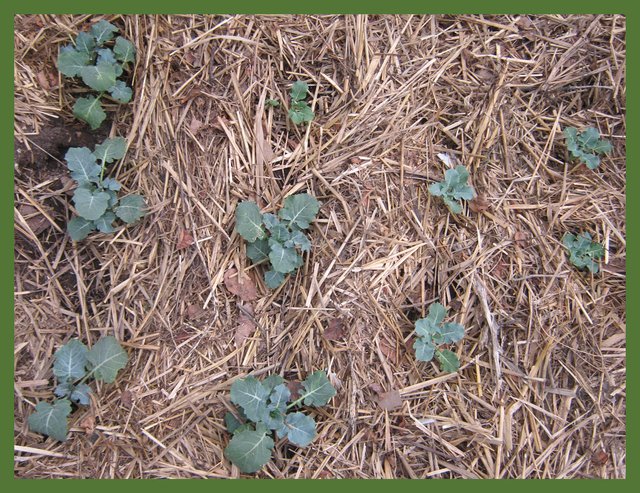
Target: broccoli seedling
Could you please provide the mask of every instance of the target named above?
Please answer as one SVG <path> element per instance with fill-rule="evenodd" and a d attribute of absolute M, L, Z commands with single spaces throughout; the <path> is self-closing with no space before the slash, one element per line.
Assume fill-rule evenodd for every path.
<path fill-rule="evenodd" d="M 454 352 L 447 349 L 440 349 L 439 346 L 443 344 L 454 343 L 460 341 L 464 335 L 464 327 L 457 323 L 452 322 L 442 323 L 445 317 L 447 312 L 443 305 L 439 303 L 435 303 L 429 306 L 429 312 L 427 317 L 417 320 L 415 324 L 415 332 L 418 337 L 413 346 L 418 360 L 427 362 L 432 360 L 434 355 L 439 362 L 442 370 L 446 372 L 454 372 L 458 370 L 460 363 L 458 357 Z"/>
<path fill-rule="evenodd" d="M 600 155 L 610 152 L 612 149 L 612 145 L 608 140 L 600 139 L 600 135 L 597 129 L 590 127 L 579 133 L 575 127 L 567 127 L 563 132 L 565 136 L 567 148 L 573 157 L 583 163 L 590 169 L 594 169 L 598 167 L 600 163 Z"/>
<path fill-rule="evenodd" d="M 296 81 L 292 86 L 290 94 L 291 102 L 290 101 L 289 117 L 292 122 L 297 125 L 307 122 L 311 122 L 315 116 L 313 111 L 304 100 L 307 96 L 308 90 L 308 84 L 301 81 Z"/>
<path fill-rule="evenodd" d="M 592 237 L 587 231 L 577 236 L 570 233 L 565 233 L 562 240 L 563 245 L 569 250 L 569 259 L 572 264 L 580 269 L 588 268 L 594 275 L 599 271 L 598 260 L 602 258 L 604 254 L 604 249 L 602 245 L 592 241 Z"/>
<path fill-rule="evenodd" d="M 462 213 L 462 207 L 459 199 L 470 200 L 475 197 L 475 193 L 472 187 L 467 184 L 469 173 L 465 166 L 459 165 L 454 168 L 445 170 L 445 181 L 434 183 L 428 187 L 429 193 L 434 196 L 441 196 L 445 204 L 452 213 L 457 214 Z"/>

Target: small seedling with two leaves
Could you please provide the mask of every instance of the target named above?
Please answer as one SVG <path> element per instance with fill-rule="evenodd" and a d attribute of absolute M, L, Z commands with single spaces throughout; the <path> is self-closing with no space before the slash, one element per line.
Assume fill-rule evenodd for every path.
<path fill-rule="evenodd" d="M 296 81 L 292 86 L 290 93 L 290 108 L 288 114 L 291 121 L 297 125 L 307 122 L 311 122 L 314 118 L 314 113 L 305 100 L 308 93 L 308 85 L 306 82 Z"/>
<path fill-rule="evenodd" d="M 465 166 L 459 165 L 454 168 L 445 170 L 445 181 L 436 183 L 429 186 L 428 190 L 431 195 L 436 196 L 441 196 L 445 204 L 452 213 L 457 214 L 462 213 L 462 207 L 459 199 L 468 200 L 472 200 L 475 196 L 474 188 L 467 184 L 469 173 Z"/>
<path fill-rule="evenodd" d="M 427 317 L 417 320 L 415 324 L 415 331 L 418 337 L 413 346 L 418 360 L 427 362 L 432 360 L 434 355 L 439 362 L 442 370 L 446 372 L 454 372 L 458 370 L 460 363 L 456 354 L 448 349 L 440 349 L 439 345 L 454 343 L 460 341 L 464 335 L 464 327 L 457 323 L 451 322 L 443 323 L 447 311 L 443 305 L 439 303 L 435 303 L 429 306 L 429 312 Z"/>
<path fill-rule="evenodd" d="M 598 167 L 600 163 L 600 155 L 610 152 L 613 148 L 609 140 L 601 139 L 597 129 L 590 127 L 579 133 L 575 127 L 567 127 L 563 132 L 565 136 L 567 148 L 571 153 L 573 157 L 583 163 L 590 169 L 594 169 Z"/>
<path fill-rule="evenodd" d="M 284 206 L 277 215 L 269 213 L 262 214 L 256 203 L 252 201 L 244 201 L 238 204 L 236 211 L 236 230 L 248 243 L 246 251 L 249 258 L 255 263 L 269 259 L 272 268 L 265 272 L 264 277 L 266 285 L 274 290 L 284 282 L 285 275 L 296 271 L 302 264 L 302 256 L 297 252 L 310 252 L 311 242 L 303 231 L 309 228 L 320 208 L 320 203 L 313 197 L 306 193 L 288 196 L 284 202 Z"/>
<path fill-rule="evenodd" d="M 100 100 L 106 93 L 115 101 L 122 104 L 130 102 L 132 95 L 132 91 L 123 80 L 117 80 L 129 67 L 135 60 L 135 48 L 133 44 L 121 36 L 114 38 L 114 34 L 119 31 L 117 27 L 105 20 L 101 20 L 92 26 L 89 32 L 80 32 L 75 40 L 75 44 L 62 47 L 59 53 L 57 63 L 58 70 L 67 77 L 80 77 L 84 83 L 93 90 L 99 92 L 98 96 L 91 96 L 79 98 L 74 105 L 73 114 L 78 118 L 88 123 L 93 130 L 97 129 L 107 117 L 103 109 Z"/>
<path fill-rule="evenodd" d="M 78 185 L 73 197 L 75 208 L 79 216 L 74 217 L 68 224 L 68 232 L 73 241 L 79 241 L 87 237 L 90 232 L 97 230 L 104 233 L 110 233 L 117 230 L 112 226 L 117 217 L 128 224 L 134 223 L 143 216 L 146 205 L 143 196 L 132 194 L 119 199 L 117 192 L 121 189 L 121 185 L 117 180 L 104 176 L 107 164 L 124 157 L 126 150 L 126 140 L 120 136 L 112 139 L 107 139 L 102 143 L 97 145 L 92 153 L 88 148 L 69 148 L 65 156 L 66 161 L 72 177 Z"/>
<path fill-rule="evenodd" d="M 563 244 L 569 251 L 569 259 L 571 263 L 580 269 L 588 269 L 591 273 L 595 274 L 599 271 L 598 260 L 602 258 L 604 254 L 604 249 L 601 244 L 592 241 L 592 236 L 587 232 L 577 235 L 569 233 L 565 233 L 562 240 Z"/>
<path fill-rule="evenodd" d="M 304 447 L 310 444 L 316 437 L 316 424 L 313 418 L 299 411 L 288 412 L 301 405 L 317 407 L 326 405 L 337 392 L 329 381 L 324 371 L 320 370 L 311 374 L 303 381 L 299 396 L 294 399 L 284 379 L 277 375 L 271 375 L 261 381 L 252 376 L 237 380 L 231 386 L 231 401 L 238 406 L 242 420 L 237 419 L 232 413 L 225 413 L 225 422 L 228 430 L 233 436 L 224 452 L 225 457 L 238 467 L 244 473 L 255 473 L 270 460 L 274 442 L 272 434 L 274 430 L 279 439 L 286 438 L 294 445 Z"/>
<path fill-rule="evenodd" d="M 28 417 L 29 430 L 49 436 L 59 441 L 67 440 L 68 426 L 67 418 L 72 411 L 72 404 L 86 406 L 90 404 L 91 388 L 85 382 L 90 378 L 107 383 L 113 383 L 119 370 L 125 367 L 128 360 L 128 355 L 113 336 L 102 337 L 90 350 L 78 339 L 73 339 L 56 351 L 54 357 L 53 373 L 59 383 L 53 392 L 59 399 L 54 400 L 52 405 L 46 402 L 38 402 L 34 413 Z"/>

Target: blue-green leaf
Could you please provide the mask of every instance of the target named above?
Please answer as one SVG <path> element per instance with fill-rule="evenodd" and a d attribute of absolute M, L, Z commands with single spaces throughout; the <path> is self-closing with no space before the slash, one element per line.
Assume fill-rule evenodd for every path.
<path fill-rule="evenodd" d="M 426 338 L 418 338 L 414 343 L 413 347 L 415 351 L 416 355 L 416 359 L 420 361 L 429 361 L 433 358 L 435 350 L 435 346 Z"/>
<path fill-rule="evenodd" d="M 93 36 L 86 32 L 80 32 L 76 38 L 75 45 L 77 51 L 86 54 L 91 57 L 96 46 L 95 40 Z"/>
<path fill-rule="evenodd" d="M 282 273 L 291 273 L 299 267 L 301 260 L 294 248 L 285 248 L 276 242 L 271 243 L 271 251 L 268 255 L 274 271 Z"/>
<path fill-rule="evenodd" d="M 329 381 L 324 371 L 318 370 L 307 377 L 302 383 L 304 390 L 299 397 L 304 400 L 304 405 L 319 406 L 326 405 L 329 401 L 336 393 L 336 391 Z"/>
<path fill-rule="evenodd" d="M 119 31 L 117 27 L 105 20 L 101 20 L 95 24 L 91 27 L 91 34 L 95 37 L 97 46 L 102 46 L 104 43 L 113 39 L 115 33 Z"/>
<path fill-rule="evenodd" d="M 316 438 L 316 423 L 312 418 L 300 412 L 296 412 L 287 415 L 284 421 L 284 425 L 278 431 L 278 436 L 283 437 L 287 437 L 290 442 L 297 446 L 304 447 L 310 444 Z"/>
<path fill-rule="evenodd" d="M 460 364 L 459 360 L 456 354 L 449 350 L 438 350 L 436 353 L 436 357 L 440 364 L 442 371 L 450 373 L 456 372 L 459 368 Z"/>
<path fill-rule="evenodd" d="M 133 93 L 131 88 L 126 85 L 123 81 L 117 81 L 114 86 L 109 89 L 110 96 L 120 103 L 127 103 L 131 100 Z"/>
<path fill-rule="evenodd" d="M 113 227 L 113 223 L 116 219 L 116 215 L 112 212 L 108 211 L 98 219 L 94 221 L 96 227 L 100 232 L 105 233 L 111 233 L 116 231 L 116 228 Z"/>
<path fill-rule="evenodd" d="M 256 431 L 252 430 L 236 431 L 233 437 L 224 451 L 224 456 L 235 465 L 244 473 L 253 473 L 259 470 L 269 461 L 274 444 L 273 440 L 268 434 L 268 429 L 264 426 L 257 425 Z"/>
<path fill-rule="evenodd" d="M 98 181 L 101 172 L 101 168 L 97 163 L 97 158 L 88 148 L 84 147 L 80 148 L 70 148 L 65 155 L 68 169 L 72 172 L 71 177 L 77 181 L 79 185 L 84 185 Z"/>
<path fill-rule="evenodd" d="M 272 374 L 267 377 L 261 382 L 263 386 L 269 390 L 271 393 L 275 387 L 281 384 L 285 384 L 285 379 L 281 376 L 276 374 Z"/>
<path fill-rule="evenodd" d="M 116 81 L 116 76 L 114 64 L 112 63 L 102 61 L 93 66 L 82 67 L 80 74 L 84 83 L 88 86 L 97 91 L 102 92 L 107 91 L 115 85 Z"/>
<path fill-rule="evenodd" d="M 80 75 L 82 71 L 90 62 L 90 57 L 87 53 L 74 50 L 73 48 L 68 50 L 61 50 L 58 57 L 57 64 L 58 70 L 64 75 L 68 77 L 74 77 Z"/>
<path fill-rule="evenodd" d="M 294 101 L 300 101 L 306 98 L 308 91 L 308 83 L 301 81 L 297 81 L 293 83 L 290 93 L 291 99 Z"/>
<path fill-rule="evenodd" d="M 599 271 L 598 260 L 604 256 L 604 248 L 601 244 L 592 241 L 592 237 L 587 231 L 577 236 L 570 233 L 565 233 L 562 240 L 563 244 L 569 251 L 571 263 L 580 269 L 587 268 L 594 274 Z"/>
<path fill-rule="evenodd" d="M 264 239 L 260 239 L 255 241 L 252 243 L 247 244 L 246 251 L 247 256 L 255 263 L 259 262 L 263 260 L 267 259 L 270 251 L 268 240 Z"/>
<path fill-rule="evenodd" d="M 280 218 L 289 221 L 289 225 L 294 225 L 302 229 L 308 229 L 311 222 L 315 219 L 320 207 L 319 201 L 307 193 L 302 193 L 287 197 L 284 202 L 284 206 L 279 212 Z"/>
<path fill-rule="evenodd" d="M 445 317 L 447 312 L 444 306 L 440 303 L 435 302 L 429 306 L 429 312 L 427 318 L 434 326 L 441 324 Z"/>
<path fill-rule="evenodd" d="M 573 127 L 568 127 L 563 130 L 565 137 L 567 148 L 571 153 L 575 155 L 578 150 L 577 133 L 577 129 Z"/>
<path fill-rule="evenodd" d="M 117 217 L 121 219 L 128 224 L 130 224 L 135 222 L 145 215 L 146 205 L 144 198 L 141 196 L 136 194 L 132 194 L 121 199 L 119 205 L 113 209 Z"/>
<path fill-rule="evenodd" d="M 35 413 L 31 414 L 28 419 L 29 427 L 32 431 L 46 435 L 59 441 L 65 441 L 67 438 L 68 427 L 67 418 L 71 411 L 71 403 L 68 399 L 55 400 L 52 406 L 44 401 L 37 404 Z"/>
<path fill-rule="evenodd" d="M 115 43 L 113 50 L 118 60 L 123 63 L 134 62 L 135 60 L 135 48 L 133 44 L 129 41 L 124 38 L 120 36 L 116 38 Z"/>
<path fill-rule="evenodd" d="M 291 395 L 290 391 L 285 383 L 281 383 L 273 388 L 269 397 L 269 401 L 268 408 L 272 410 L 276 409 L 283 413 L 286 411 L 286 404 L 290 399 Z"/>
<path fill-rule="evenodd" d="M 278 218 L 275 214 L 270 213 L 266 213 L 262 215 L 262 221 L 266 228 L 270 231 L 275 227 L 279 226 L 281 224 Z"/>
<path fill-rule="evenodd" d="M 56 351 L 54 355 L 54 359 L 53 372 L 60 382 L 72 382 L 80 379 L 84 377 L 86 373 L 87 355 L 88 349 L 82 342 L 77 339 L 72 339 L 67 343 Z"/>
<path fill-rule="evenodd" d="M 460 340 L 464 337 L 464 327 L 457 323 L 449 322 L 442 325 L 440 332 L 441 342 L 444 343 L 452 343 L 456 342 Z"/>
<path fill-rule="evenodd" d="M 264 279 L 266 284 L 269 288 L 274 289 L 278 288 L 279 286 L 283 284 L 285 278 L 283 274 L 272 270 L 269 270 L 264 272 Z"/>
<path fill-rule="evenodd" d="M 93 131 L 97 129 L 106 118 L 106 114 L 102 108 L 100 103 L 100 99 L 93 96 L 91 96 L 84 98 L 79 98 L 74 105 L 73 110 L 74 116 L 88 123 Z"/>
<path fill-rule="evenodd" d="M 113 336 L 105 336 L 98 341 L 87 354 L 87 358 L 90 371 L 95 379 L 107 383 L 113 383 L 119 370 L 125 367 L 128 360 L 127 353 Z"/>
<path fill-rule="evenodd" d="M 97 220 L 107 211 L 110 196 L 106 193 L 98 190 L 92 190 L 80 187 L 76 189 L 73 198 L 74 204 L 79 215 L 88 220 Z"/>
<path fill-rule="evenodd" d="M 314 120 L 315 115 L 312 109 L 306 102 L 302 101 L 295 101 L 294 103 L 293 101 L 289 110 L 288 115 L 292 122 L 297 125 L 301 124 L 305 122 L 310 122 Z"/>
<path fill-rule="evenodd" d="M 256 203 L 252 201 L 244 201 L 239 203 L 236 209 L 236 230 L 247 242 L 252 243 L 258 239 L 262 239 L 266 238 L 266 234 L 262 226 L 262 215 Z"/>
<path fill-rule="evenodd" d="M 90 394 L 92 393 L 91 389 L 88 385 L 84 383 L 80 383 L 72 388 L 68 398 L 73 402 L 80 405 L 87 406 L 90 404 Z"/>
<path fill-rule="evenodd" d="M 247 418 L 255 422 L 259 422 L 265 413 L 267 406 L 267 402 L 270 392 L 263 384 L 251 375 L 245 378 L 237 380 L 232 384 L 230 394 L 231 401 L 236 405 L 241 406 Z"/>
<path fill-rule="evenodd" d="M 285 243 L 285 246 L 289 247 L 292 246 L 296 246 L 300 248 L 304 252 L 309 252 L 311 248 L 311 243 L 308 237 L 301 231 L 297 230 L 290 236 L 289 244 Z"/>
<path fill-rule="evenodd" d="M 119 191 L 120 190 L 122 186 L 116 179 L 112 178 L 107 178 L 102 181 L 102 186 L 109 190 L 115 191 Z M 110 206 L 115 204 L 112 204 L 110 201 Z"/>
<path fill-rule="evenodd" d="M 67 226 L 67 231 L 69 235 L 73 241 L 80 241 L 86 238 L 90 233 L 96 229 L 96 227 L 93 221 L 87 220 L 81 217 L 76 216 L 70 220 Z"/>
<path fill-rule="evenodd" d="M 225 424 L 229 433 L 234 434 L 236 430 L 242 426 L 242 423 L 230 412 L 226 412 L 224 416 L 224 418 Z"/>
<path fill-rule="evenodd" d="M 126 152 L 126 141 L 123 137 L 107 138 L 104 142 L 95 146 L 94 154 L 97 159 L 102 161 L 105 163 L 110 163 L 115 160 L 122 159 Z"/>
<path fill-rule="evenodd" d="M 97 50 L 98 55 L 97 59 L 97 63 L 102 62 L 111 64 L 115 66 L 117 62 L 117 60 L 112 50 L 108 48 L 105 48 Z"/>

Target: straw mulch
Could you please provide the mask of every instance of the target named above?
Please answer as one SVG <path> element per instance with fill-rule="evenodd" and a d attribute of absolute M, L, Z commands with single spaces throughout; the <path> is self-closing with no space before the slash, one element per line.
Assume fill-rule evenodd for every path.
<path fill-rule="evenodd" d="M 110 119 L 95 136 L 74 120 L 70 109 L 83 86 L 56 73 L 57 49 L 98 18 L 86 16 L 18 16 L 15 21 L 15 476 L 23 478 L 229 478 L 243 476 L 222 456 L 229 439 L 223 420 L 232 381 L 240 376 L 279 373 L 289 380 L 304 379 L 312 370 L 325 369 L 338 392 L 328 406 L 314 411 L 319 435 L 307 449 L 277 441 L 272 460 L 255 478 L 617 478 L 625 476 L 625 300 L 625 19 L 621 16 L 109 16 L 138 49 L 132 104 L 108 107 Z M 61 159 L 69 146 L 92 145 L 109 134 L 128 138 L 128 156 L 112 171 L 131 193 L 143 193 L 151 207 L 142 222 L 111 235 L 95 234 L 76 244 L 65 235 L 73 188 Z M 56 349 L 73 337 L 90 345 L 108 333 L 121 340 L 131 359 L 114 384 L 96 384 L 91 406 L 72 413 L 69 439 L 62 444 L 28 431 L 27 418 L 38 401 L 53 399 L 52 357 Z M 255 199 L 264 211 L 277 211 L 288 194 L 307 191 L 323 202 L 312 231 L 313 247 L 299 272 L 274 292 L 263 285 L 263 266 L 253 267 L 234 228 L 237 201 Z M 436 364 L 415 361 L 412 326 L 436 300 L 448 307 L 450 319 L 465 325 L 465 339 L 454 347 L 462 362 L 459 372 L 445 375 Z M 447 169 L 437 154 L 446 153 L 468 167 L 479 198 L 456 217 L 426 191 Z M 595 171 L 570 163 L 561 129 L 596 127 L 615 147 Z M 607 250 L 596 276 L 573 268 L 560 241 L 565 232 L 590 232 Z M 236 337 L 244 306 L 225 286 L 224 275 L 231 267 L 244 271 L 259 290 L 253 306 L 255 327 L 246 338 Z M 310 126 L 294 127 L 286 118 L 289 88 L 295 79 L 309 82 L 316 118 Z M 267 98 L 279 99 L 285 107 L 267 108 Z"/>

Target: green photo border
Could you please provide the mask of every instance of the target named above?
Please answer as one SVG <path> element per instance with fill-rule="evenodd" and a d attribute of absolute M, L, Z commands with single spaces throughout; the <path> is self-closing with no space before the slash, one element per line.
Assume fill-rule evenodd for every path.
<path fill-rule="evenodd" d="M 11 201 L 13 197 L 13 133 L 8 130 L 13 128 L 13 19 L 15 14 L 44 13 L 120 13 L 124 14 L 147 13 L 208 13 L 229 14 L 308 13 L 312 14 L 359 13 L 503 14 L 514 13 L 623 13 L 627 18 L 627 136 L 627 164 L 627 206 L 627 252 L 637 248 L 640 172 L 634 158 L 638 156 L 638 116 L 640 108 L 638 84 L 640 10 L 637 2 L 615 0 L 606 2 L 589 0 L 560 2 L 547 0 L 532 2 L 458 0 L 452 3 L 405 0 L 378 2 L 334 0 L 299 2 L 277 0 L 193 1 L 171 2 L 164 0 L 149 2 L 125 0 L 112 0 L 103 4 L 63 0 L 59 1 L 24 0 L 19 2 L 3 2 L 0 6 L 0 34 L 3 69 L 0 74 L 4 89 L 0 98 L 1 114 L 6 126 L 1 138 L 3 155 L 8 159 L 0 168 L 0 185 L 5 191 L 0 194 L 0 246 L 2 254 L 0 265 L 0 303 L 8 321 L 0 331 L 0 346 L 6 354 L 0 361 L 0 374 L 13 375 L 13 218 Z M 627 376 L 632 382 L 632 390 L 627 392 L 627 426 L 627 479 L 615 480 L 615 484 L 603 484 L 604 480 L 491 480 L 471 483 L 460 480 L 444 483 L 428 483 L 413 480 L 351 480 L 280 480 L 270 481 L 244 480 L 231 482 L 217 481 L 178 480 L 180 484 L 168 481 L 138 480 L 119 480 L 118 488 L 160 490 L 167 491 L 183 487 L 193 491 L 208 491 L 219 488 L 229 491 L 256 489 L 274 491 L 286 488 L 299 488 L 304 491 L 336 488 L 343 491 L 398 488 L 403 492 L 423 492 L 426 488 L 507 490 L 520 489 L 531 491 L 543 488 L 558 491 L 573 489 L 599 491 L 603 488 L 631 488 L 639 476 L 638 446 L 640 439 L 633 409 L 638 409 L 637 385 L 640 374 L 639 362 L 632 358 L 627 360 Z M 105 490 L 115 488 L 111 480 L 70 480 L 62 483 L 54 480 L 35 480 L 13 479 L 13 377 L 0 381 L 0 397 L 2 405 L 0 416 L 0 436 L 3 442 L 0 448 L 0 481 L 5 491 L 57 489 L 68 491 L 78 489 Z M 632 253 L 627 259 L 627 325 L 633 328 L 627 339 L 627 348 L 638 348 L 638 305 L 630 302 L 638 293 L 637 282 L 638 262 Z"/>

